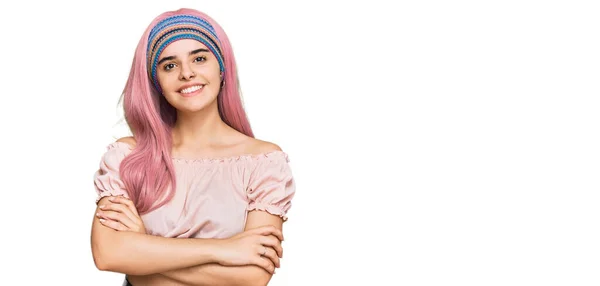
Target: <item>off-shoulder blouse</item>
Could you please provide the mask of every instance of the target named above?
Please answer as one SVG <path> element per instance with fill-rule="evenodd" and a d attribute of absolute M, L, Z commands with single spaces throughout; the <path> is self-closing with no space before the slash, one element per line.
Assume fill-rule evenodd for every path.
<path fill-rule="evenodd" d="M 172 158 L 176 176 L 176 190 L 173 199 L 165 205 L 141 216 L 148 234 L 166 237 L 191 238 L 226 238 L 243 231 L 248 211 L 259 210 L 280 216 L 285 222 L 296 188 L 287 153 L 278 150 L 259 154 L 252 154 L 220 158 L 190 159 Z M 94 184 L 97 194 L 96 203 L 103 197 L 120 195 L 130 198 L 119 175 L 120 162 L 133 150 L 129 144 L 122 142 L 115 142 L 108 145 L 101 159 L 99 168 L 94 175 Z"/>

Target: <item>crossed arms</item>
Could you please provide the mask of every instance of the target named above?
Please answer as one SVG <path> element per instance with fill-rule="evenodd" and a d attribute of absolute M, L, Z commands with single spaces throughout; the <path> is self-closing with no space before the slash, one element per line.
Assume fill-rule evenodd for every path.
<path fill-rule="evenodd" d="M 98 206 L 107 206 L 107 208 L 95 210 L 102 215 L 94 217 L 91 236 L 92 252 L 97 269 L 127 274 L 130 282 L 135 285 L 267 285 L 280 261 L 282 254 L 281 242 L 283 238 L 281 217 L 257 210 L 248 213 L 244 232 L 226 239 L 166 238 L 146 234 L 142 224 L 139 230 L 141 220 L 129 200 L 120 197 L 116 202 L 109 201 L 109 197 L 104 197 L 98 202 Z M 116 221 L 123 221 L 122 225 L 118 226 Z M 99 218 L 104 218 L 102 223 Z"/>

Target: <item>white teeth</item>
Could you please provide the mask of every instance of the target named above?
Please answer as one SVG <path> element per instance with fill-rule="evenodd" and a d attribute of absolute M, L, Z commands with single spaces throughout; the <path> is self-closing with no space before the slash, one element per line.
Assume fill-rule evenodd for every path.
<path fill-rule="evenodd" d="M 201 87 L 202 89 L 202 85 L 198 85 L 196 86 L 190 87 L 182 90 L 179 92 L 184 93 L 189 93 L 194 92 L 200 89 Z"/>

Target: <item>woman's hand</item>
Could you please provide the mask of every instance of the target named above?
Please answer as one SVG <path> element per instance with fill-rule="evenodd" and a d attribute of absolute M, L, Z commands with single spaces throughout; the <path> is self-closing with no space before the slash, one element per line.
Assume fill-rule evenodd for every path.
<path fill-rule="evenodd" d="M 280 259 L 283 253 L 281 242 L 283 239 L 283 235 L 281 231 L 275 227 L 271 226 L 265 226 L 248 230 L 221 241 L 217 256 L 219 264 L 226 266 L 256 265 L 263 268 L 268 272 L 273 274 L 276 268 L 280 267 Z"/>
<path fill-rule="evenodd" d="M 142 220 L 137 211 L 132 201 L 122 196 L 113 196 L 108 199 L 112 203 L 100 205 L 100 210 L 96 215 L 100 218 L 100 222 L 104 225 L 118 231 L 128 231 L 146 234 L 146 230 Z"/>

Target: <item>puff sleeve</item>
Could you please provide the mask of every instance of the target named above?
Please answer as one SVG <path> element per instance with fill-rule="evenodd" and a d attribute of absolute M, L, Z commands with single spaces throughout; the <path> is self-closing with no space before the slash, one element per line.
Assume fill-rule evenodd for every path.
<path fill-rule="evenodd" d="M 108 145 L 106 152 L 103 155 L 100 162 L 99 169 L 94 174 L 94 184 L 97 195 L 96 204 L 97 204 L 99 200 L 106 196 L 116 196 L 120 195 L 129 198 L 129 196 L 125 188 L 125 186 L 119 175 L 119 167 L 121 162 L 131 151 L 131 149 L 127 143 L 120 142 L 116 142 Z"/>
<path fill-rule="evenodd" d="M 295 194 L 296 186 L 290 165 L 288 155 L 281 151 L 277 152 L 272 152 L 267 154 L 258 160 L 255 167 L 250 174 L 248 187 L 246 190 L 248 198 L 248 211 L 255 210 L 262 210 L 281 217 L 283 221 L 287 221 L 287 213 L 291 207 L 292 201 Z"/>

